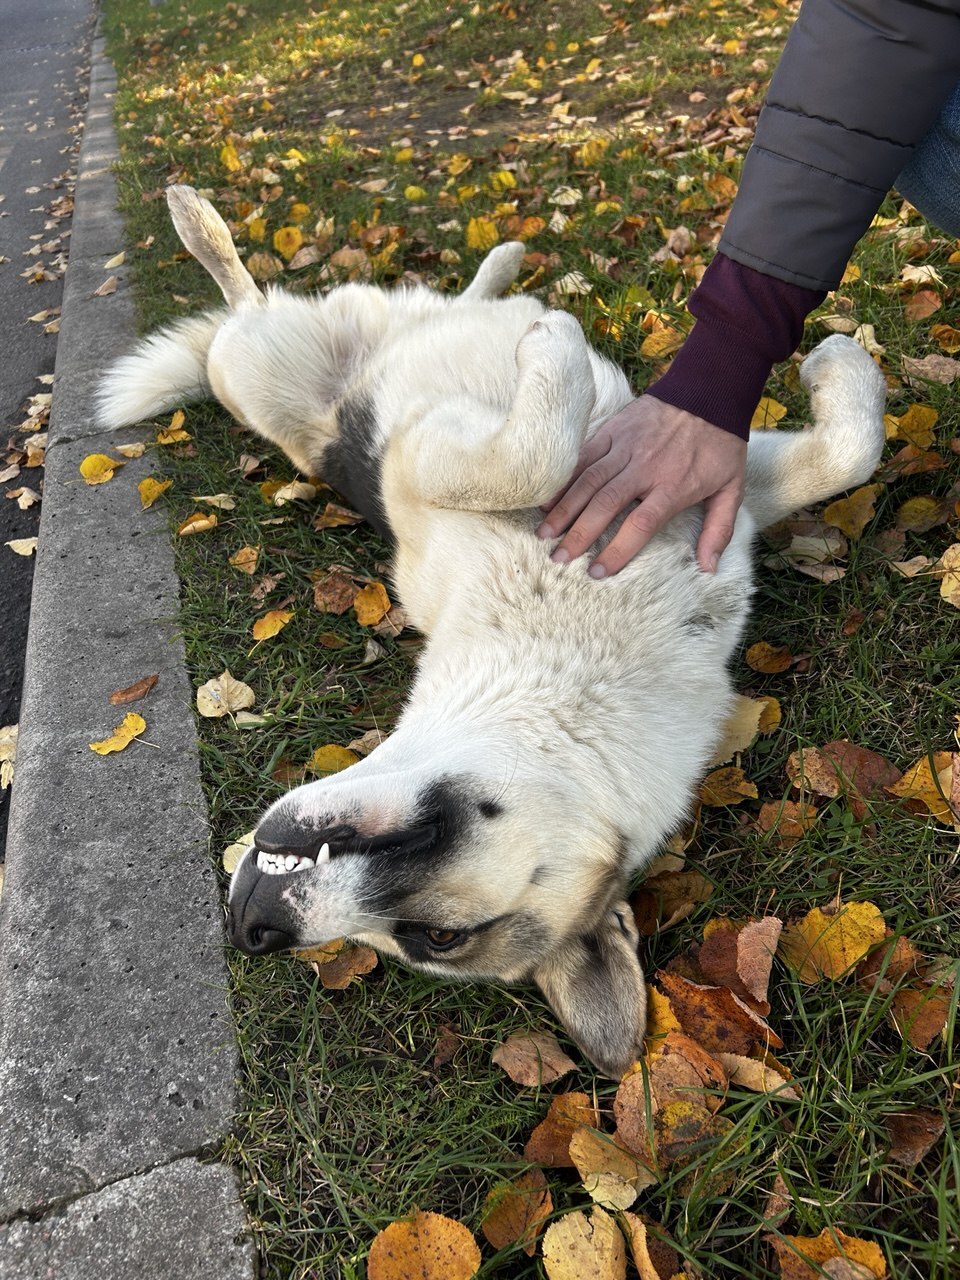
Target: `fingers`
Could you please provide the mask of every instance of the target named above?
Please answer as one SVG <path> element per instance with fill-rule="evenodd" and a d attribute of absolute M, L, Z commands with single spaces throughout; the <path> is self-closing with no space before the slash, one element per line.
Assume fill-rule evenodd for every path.
<path fill-rule="evenodd" d="M 549 528 L 539 535 L 548 538 L 557 535 L 578 516 L 594 492 L 608 481 L 616 473 L 616 466 L 609 458 L 611 443 L 608 435 L 601 433 L 589 440 L 583 445 L 572 473 L 565 487 L 540 508 L 550 515 Z"/>
<path fill-rule="evenodd" d="M 658 531 L 687 505 L 684 501 L 678 501 L 667 489 L 659 488 L 653 492 L 632 511 L 627 515 L 616 535 L 593 562 L 588 571 L 591 577 L 598 578 L 619 572 L 633 557 L 641 551 Z M 607 519 L 604 528 L 611 522 Z"/>
<path fill-rule="evenodd" d="M 714 573 L 720 558 L 732 538 L 737 514 L 742 498 L 742 488 L 730 485 L 704 502 L 704 521 L 697 547 L 697 559 L 700 566 L 705 572 Z"/>

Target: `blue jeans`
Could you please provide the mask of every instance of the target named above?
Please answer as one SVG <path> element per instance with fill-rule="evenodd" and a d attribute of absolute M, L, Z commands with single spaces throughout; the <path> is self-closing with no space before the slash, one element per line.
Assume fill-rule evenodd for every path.
<path fill-rule="evenodd" d="M 960 81 L 945 103 L 939 119 L 919 143 L 913 155 L 895 182 L 896 189 L 931 222 L 949 235 L 960 237 Z"/>

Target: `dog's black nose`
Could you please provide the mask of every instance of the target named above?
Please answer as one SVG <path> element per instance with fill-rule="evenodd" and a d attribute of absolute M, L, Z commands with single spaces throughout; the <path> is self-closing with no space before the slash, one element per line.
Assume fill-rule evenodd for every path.
<path fill-rule="evenodd" d="M 241 931 L 241 937 L 234 940 L 234 944 L 249 954 L 263 955 L 289 948 L 293 945 L 294 939 L 283 930 L 260 924 L 255 924 L 245 931 Z"/>

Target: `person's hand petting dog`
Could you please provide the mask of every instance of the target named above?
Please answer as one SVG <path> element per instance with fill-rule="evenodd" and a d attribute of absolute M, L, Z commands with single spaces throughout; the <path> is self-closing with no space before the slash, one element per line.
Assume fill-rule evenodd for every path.
<path fill-rule="evenodd" d="M 568 487 L 545 505 L 545 517 L 537 532 L 543 539 L 563 535 L 551 558 L 557 561 L 571 560 L 584 553 L 617 516 L 636 500 L 640 504 L 626 516 L 618 532 L 588 570 L 594 578 L 616 573 L 674 516 L 697 503 L 704 503 L 704 522 L 697 546 L 697 558 L 702 570 L 713 572 L 730 539 L 744 490 L 747 442 L 691 413 L 644 394 L 602 425 L 583 447 Z"/>

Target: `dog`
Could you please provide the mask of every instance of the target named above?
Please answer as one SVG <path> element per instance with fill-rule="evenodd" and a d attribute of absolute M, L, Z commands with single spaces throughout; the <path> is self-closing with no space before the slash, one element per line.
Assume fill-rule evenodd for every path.
<path fill-rule="evenodd" d="M 713 576 L 700 570 L 693 554 L 702 517 L 695 510 L 676 517 L 620 573 L 596 581 L 587 574 L 588 555 L 562 566 L 535 532 L 541 506 L 568 481 L 584 439 L 634 397 L 623 371 L 591 350 L 576 319 L 525 294 L 502 297 L 519 272 L 524 246 L 511 242 L 492 249 L 462 296 L 445 296 L 426 288 L 345 284 L 313 298 L 258 287 L 241 263 L 226 226 L 209 202 L 187 186 L 174 186 L 167 200 L 180 239 L 219 284 L 227 306 L 150 335 L 107 372 L 99 397 L 100 420 L 112 429 L 212 394 L 242 423 L 281 448 L 301 472 L 325 479 L 391 541 L 395 592 L 425 642 L 410 694 L 395 730 L 375 751 L 340 774 L 297 787 L 269 807 L 232 878 L 228 906 L 230 940 L 251 955 L 304 947 L 345 935 L 431 974 L 537 985 L 573 1040 L 600 1071 L 618 1078 L 636 1058 L 645 1030 L 645 986 L 626 886 L 683 821 L 719 741 L 734 696 L 726 667 L 743 633 L 752 591 L 751 546 L 756 530 L 869 478 L 883 449 L 884 381 L 874 360 L 850 338 L 829 336 L 800 367 L 815 422 L 810 430 L 751 434 L 745 496 L 732 539 Z"/>

